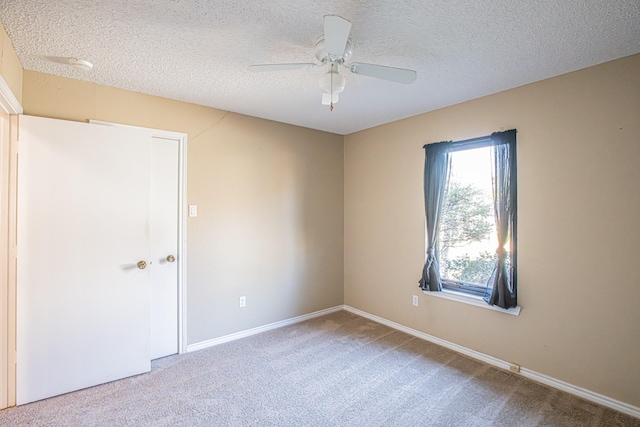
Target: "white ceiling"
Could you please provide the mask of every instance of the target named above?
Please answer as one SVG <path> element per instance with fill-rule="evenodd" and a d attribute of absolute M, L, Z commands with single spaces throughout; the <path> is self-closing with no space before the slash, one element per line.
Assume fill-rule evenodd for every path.
<path fill-rule="evenodd" d="M 340 134 L 350 133 L 640 52 L 640 0 L 431 0 L 345 0 L 341 1 L 281 0 L 1 0 L 0 18 L 25 69 L 84 80 Z M 315 62 L 314 43 L 323 33 L 323 15 L 337 14 L 353 22 L 350 39 L 355 51 L 349 62 L 373 63 L 417 70 L 418 78 L 412 85 L 402 85 L 342 71 L 346 78 L 346 88 L 333 112 L 322 105 L 318 79 L 324 68 L 264 73 L 247 72 L 249 64 L 301 62 Z M 94 63 L 94 70 L 86 73 L 61 64 L 56 58 L 79 57 Z"/>

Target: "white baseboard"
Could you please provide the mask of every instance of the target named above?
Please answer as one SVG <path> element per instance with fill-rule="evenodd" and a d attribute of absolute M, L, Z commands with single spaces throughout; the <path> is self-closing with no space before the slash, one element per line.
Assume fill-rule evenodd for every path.
<path fill-rule="evenodd" d="M 524 377 L 574 395 L 615 410 L 640 419 L 640 408 L 632 405 L 609 397 L 571 384 L 554 378 L 541 373 L 524 368 L 520 368 L 520 374 Z"/>
<path fill-rule="evenodd" d="M 272 323 L 258 327 L 242 331 L 216 338 L 189 345 L 187 347 L 187 352 L 191 352 L 207 348 L 246 337 L 286 326 L 335 312 L 343 310 L 344 306 L 340 305 L 326 309 Z"/>
<path fill-rule="evenodd" d="M 601 405 L 640 419 L 640 408 L 583 388 L 579 387 L 543 374 L 521 367 L 520 370 L 520 375 L 532 380 L 554 388 L 577 396 Z M 510 366 L 509 362 L 485 354 L 436 337 L 357 309 L 345 304 L 344 309 L 345 310 L 363 317 L 425 340 L 429 341 L 491 365 L 508 371 Z"/>

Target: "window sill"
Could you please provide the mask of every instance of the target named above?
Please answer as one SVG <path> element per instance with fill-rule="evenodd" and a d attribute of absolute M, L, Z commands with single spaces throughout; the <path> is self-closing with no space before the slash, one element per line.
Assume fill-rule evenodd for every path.
<path fill-rule="evenodd" d="M 504 309 L 494 306 L 489 305 L 480 297 L 473 296 L 449 290 L 443 290 L 439 292 L 422 291 L 424 294 L 429 296 L 451 300 L 479 307 L 512 315 L 519 316 L 521 309 L 520 305 L 509 309 Z"/>

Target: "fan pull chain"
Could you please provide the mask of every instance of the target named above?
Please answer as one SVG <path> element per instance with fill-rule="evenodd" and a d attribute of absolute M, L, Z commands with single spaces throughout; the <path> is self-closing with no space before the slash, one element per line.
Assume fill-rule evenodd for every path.
<path fill-rule="evenodd" d="M 334 63 L 331 63 L 330 78 L 330 111 L 332 112 L 334 107 L 333 106 L 333 74 Z"/>

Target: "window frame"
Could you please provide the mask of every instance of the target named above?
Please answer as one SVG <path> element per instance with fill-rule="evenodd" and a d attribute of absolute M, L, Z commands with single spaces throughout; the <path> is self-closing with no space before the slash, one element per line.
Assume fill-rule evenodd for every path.
<path fill-rule="evenodd" d="M 448 150 L 450 153 L 494 146 L 506 144 L 510 144 L 510 158 L 511 174 L 509 186 L 510 195 L 513 206 L 513 219 L 511 225 L 511 234 L 509 242 L 510 267 L 512 286 L 517 299 L 517 158 L 516 139 L 513 143 L 505 142 L 495 142 L 490 135 L 485 136 L 463 140 L 449 142 Z M 484 286 L 478 284 L 465 282 L 441 277 L 442 289 L 481 298 L 489 295 L 488 283 Z"/>

